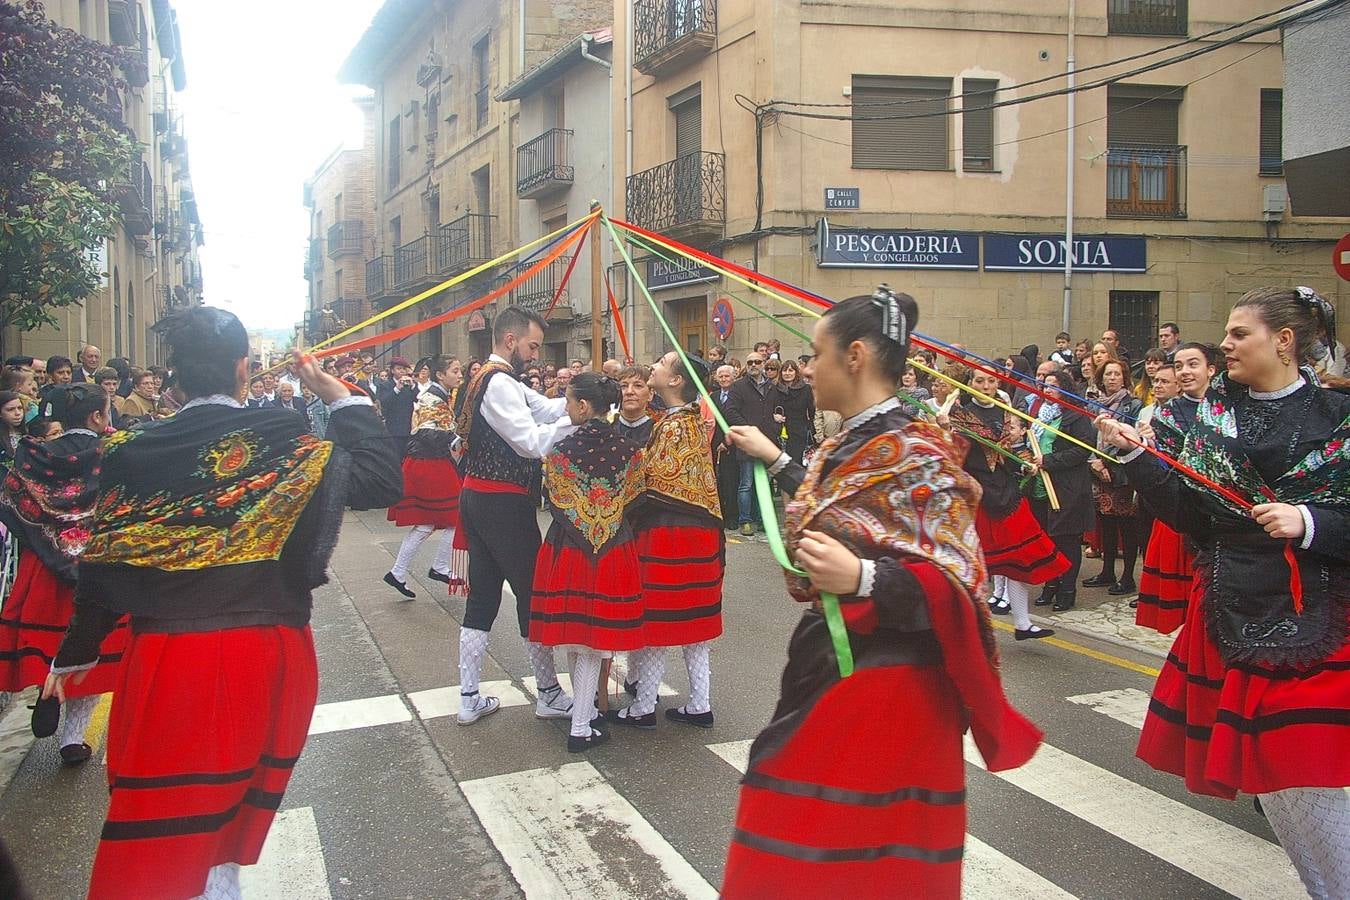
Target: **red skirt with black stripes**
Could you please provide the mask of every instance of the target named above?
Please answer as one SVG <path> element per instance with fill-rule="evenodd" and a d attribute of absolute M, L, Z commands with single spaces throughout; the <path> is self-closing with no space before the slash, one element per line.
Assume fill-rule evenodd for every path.
<path fill-rule="evenodd" d="M 1146 550 L 1139 585 L 1139 594 L 1136 612 L 1136 624 L 1167 634 L 1173 632 L 1185 621 L 1194 567 L 1194 554 L 1188 549 L 1182 536 L 1160 521 L 1155 521 Z"/>
<path fill-rule="evenodd" d="M 962 736 L 966 723 L 953 683 L 941 667 L 906 666 L 859 669 L 830 688 L 817 702 L 783 748 L 755 766 L 744 776 L 721 896 L 725 898 L 888 898 L 902 896 L 957 899 L 960 895 L 961 865 L 966 819 Z M 905 698 L 904 727 L 897 727 L 895 704 L 898 697 Z"/>
<path fill-rule="evenodd" d="M 558 540 L 556 526 L 541 545 L 537 556 L 530 608 L 529 640 L 548 646 L 580 646 L 599 651 L 624 651 L 645 647 L 642 589 L 635 543 L 631 540 L 613 545 L 596 558 L 566 540 Z"/>
<path fill-rule="evenodd" d="M 317 667 L 310 627 L 257 626 L 196 633 L 141 633 L 132 635 L 111 709 L 108 736 L 109 809 L 94 862 L 89 898 L 193 898 L 203 892 L 209 868 L 228 863 L 255 864 L 306 738 L 317 695 Z"/>
<path fill-rule="evenodd" d="M 1350 642 L 1345 643 L 1329 657 L 1304 669 L 1274 668 L 1257 664 L 1226 664 L 1208 635 L 1202 607 L 1203 586 L 1193 581 L 1188 614 L 1156 683 L 1136 754 L 1155 769 L 1182 776 L 1191 792 L 1232 799 L 1237 792 L 1257 794 L 1297 787 L 1350 787 Z"/>
<path fill-rule="evenodd" d="M 0 691 L 18 692 L 30 685 L 43 685 L 74 613 L 73 588 L 50 571 L 32 551 L 21 551 L 14 583 L 0 610 Z M 66 694 L 68 698 L 91 696 L 112 691 L 118 679 L 120 666 L 128 640 L 128 627 L 123 619 L 101 643 L 98 662 L 78 684 L 72 679 L 67 681 Z"/>
<path fill-rule="evenodd" d="M 640 565 L 645 618 L 646 646 L 683 646 L 713 639 L 722 633 L 722 587 L 725 564 L 725 537 L 721 526 L 688 526 L 658 525 L 639 530 L 636 543 Z"/>
<path fill-rule="evenodd" d="M 405 457 L 402 464 L 404 490 L 402 499 L 388 510 L 386 518 L 400 527 L 430 525 L 438 529 L 457 527 L 459 523 L 459 499 L 461 488 L 461 479 L 452 462 L 446 458 L 420 458 Z"/>
<path fill-rule="evenodd" d="M 1001 519 L 995 519 L 986 514 L 982 505 L 977 511 L 976 528 L 985 557 L 987 569 L 991 575 L 1000 575 L 1027 584 L 1043 584 L 1059 576 L 1069 569 L 1071 563 L 1058 549 L 1033 515 L 1028 502 L 1024 498 L 1011 513 Z"/>

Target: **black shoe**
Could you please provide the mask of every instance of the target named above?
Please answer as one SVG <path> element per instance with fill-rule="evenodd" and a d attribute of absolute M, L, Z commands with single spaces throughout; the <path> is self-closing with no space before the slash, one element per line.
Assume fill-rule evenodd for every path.
<path fill-rule="evenodd" d="M 1119 596 L 1137 593 L 1137 587 L 1132 579 L 1128 580 L 1122 580 L 1108 588 L 1107 594 L 1115 596 Z"/>
<path fill-rule="evenodd" d="M 86 743 L 77 743 L 64 746 L 59 750 L 63 765 L 70 766 L 79 765 L 92 757 L 92 748 Z"/>
<path fill-rule="evenodd" d="M 989 603 L 990 612 L 995 615 L 1009 615 L 1011 607 L 1008 600 L 1001 598 L 997 598 Z"/>
<path fill-rule="evenodd" d="M 1025 630 L 1019 629 L 1015 629 L 1015 640 L 1020 641 L 1038 639 L 1049 637 L 1055 634 L 1053 629 L 1037 627 L 1033 625 L 1032 628 Z"/>
<path fill-rule="evenodd" d="M 1052 607 L 1053 611 L 1060 612 L 1070 610 L 1074 608 L 1076 604 L 1076 596 L 1059 597 L 1054 603 Z"/>
<path fill-rule="evenodd" d="M 626 707 L 622 709 L 608 711 L 605 715 L 606 721 L 625 727 L 649 730 L 656 729 L 656 716 L 654 712 L 643 715 L 636 715 L 628 714 L 630 708 Z"/>
<path fill-rule="evenodd" d="M 592 729 L 592 733 L 586 737 L 573 736 L 569 734 L 567 744 L 568 753 L 581 753 L 599 746 L 609 741 L 609 733 Z"/>
<path fill-rule="evenodd" d="M 32 706 L 31 729 L 36 738 L 47 738 L 56 732 L 59 723 L 60 711 L 60 701 L 54 694 L 48 698 L 39 700 Z"/>
<path fill-rule="evenodd" d="M 1138 609 L 1138 598 L 1130 600 L 1128 604 L 1129 608 L 1134 609 Z"/>
<path fill-rule="evenodd" d="M 449 585 L 451 582 L 451 576 L 447 573 L 440 573 L 433 569 L 430 569 L 427 574 L 427 577 L 431 580 L 437 581 Z"/>
<path fill-rule="evenodd" d="M 714 717 L 711 711 L 700 713 L 687 713 L 683 707 L 667 709 L 665 715 L 669 720 L 702 728 L 712 728 L 714 723 Z"/>
<path fill-rule="evenodd" d="M 629 681 L 625 680 L 623 687 L 626 694 L 627 694 L 631 697 L 636 698 L 638 694 L 638 690 L 639 684 L 635 681 Z"/>
<path fill-rule="evenodd" d="M 1034 602 L 1034 606 L 1045 606 L 1050 605 L 1055 602 L 1058 590 L 1058 585 L 1048 584 L 1043 589 L 1042 593 Z"/>
<path fill-rule="evenodd" d="M 398 580 L 391 572 L 387 572 L 383 579 L 384 582 L 395 589 L 407 599 L 414 599 L 416 596 L 415 592 L 408 588 L 407 584 Z"/>
<path fill-rule="evenodd" d="M 1114 586 L 1116 582 L 1114 574 L 1104 571 L 1096 576 L 1082 581 L 1082 586 L 1089 587 L 1099 587 Z"/>

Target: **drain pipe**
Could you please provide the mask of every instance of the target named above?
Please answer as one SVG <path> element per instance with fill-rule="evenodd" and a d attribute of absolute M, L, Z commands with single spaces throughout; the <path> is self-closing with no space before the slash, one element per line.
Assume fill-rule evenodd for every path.
<path fill-rule="evenodd" d="M 624 27 L 625 45 L 625 160 L 622 185 L 625 196 L 624 218 L 631 218 L 632 212 L 626 208 L 626 180 L 633 174 L 634 144 L 633 89 L 633 79 L 634 55 L 633 50 L 634 32 L 633 0 L 624 0 L 625 23 Z M 635 345 L 637 340 L 637 304 L 635 300 L 636 287 L 631 272 L 625 271 L 626 288 L 625 296 L 628 307 L 629 332 Z M 635 355 L 640 353 L 634 345 L 633 350 Z"/>

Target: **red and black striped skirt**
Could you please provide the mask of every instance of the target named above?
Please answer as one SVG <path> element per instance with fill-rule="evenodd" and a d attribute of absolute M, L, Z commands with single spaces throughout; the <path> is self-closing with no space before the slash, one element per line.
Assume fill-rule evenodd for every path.
<path fill-rule="evenodd" d="M 1276 668 L 1250 663 L 1226 665 L 1207 633 L 1202 606 L 1203 586 L 1193 582 L 1189 611 L 1156 684 L 1136 754 L 1155 769 L 1182 776 L 1191 792 L 1231 798 L 1238 792 L 1256 794 L 1296 787 L 1340 787 L 1350 785 L 1350 641 L 1317 664 L 1302 669 Z"/>
<path fill-rule="evenodd" d="M 782 749 L 751 767 L 743 779 L 722 890 L 722 898 L 889 898 L 894 897 L 959 898 L 965 823 L 965 771 L 962 752 L 963 714 L 951 681 L 939 667 L 894 666 L 858 670 L 826 691 Z M 894 711 L 903 697 L 905 726 L 897 729 Z"/>
<path fill-rule="evenodd" d="M 32 551 L 21 551 L 14 584 L 0 611 L 0 691 L 17 692 L 29 686 L 43 684 L 74 613 L 73 588 L 54 575 Z M 128 640 L 129 631 L 123 619 L 101 643 L 98 663 L 78 684 L 72 679 L 67 682 L 66 695 L 71 698 L 97 695 L 113 690 L 119 676 L 119 669 Z"/>
<path fill-rule="evenodd" d="M 1136 612 L 1136 624 L 1167 634 L 1173 632 L 1185 621 L 1194 567 L 1194 554 L 1189 551 L 1182 536 L 1160 521 L 1155 521 L 1146 550 L 1139 583 L 1139 594 Z"/>
<path fill-rule="evenodd" d="M 423 525 L 431 525 L 438 529 L 456 527 L 459 523 L 459 499 L 462 481 L 451 460 L 443 458 L 422 459 L 406 457 L 402 464 L 404 490 L 402 499 L 388 510 L 386 518 L 401 527 Z"/>
<path fill-rule="evenodd" d="M 637 550 L 640 563 L 647 646 L 683 646 L 713 639 L 722 633 L 722 587 L 725 563 L 725 538 L 721 527 L 660 525 L 640 530 L 637 536 Z"/>
<path fill-rule="evenodd" d="M 1029 504 L 1024 498 L 1011 513 L 1001 519 L 995 519 L 986 514 L 982 506 L 977 511 L 976 528 L 984 554 L 988 571 L 992 575 L 1000 575 L 1027 584 L 1043 584 L 1063 574 L 1070 566 L 1069 560 L 1061 553 L 1033 515 Z"/>
<path fill-rule="evenodd" d="M 132 636 L 111 710 L 108 737 L 109 808 L 94 862 L 89 897 L 93 900 L 108 898 L 187 898 L 202 894 L 210 867 L 231 862 L 247 865 L 255 864 L 306 738 L 317 695 L 317 667 L 310 627 L 260 626 L 184 634 L 141 633 Z"/>
<path fill-rule="evenodd" d="M 615 545 L 595 559 L 577 547 L 566 542 L 555 543 L 551 534 L 538 551 L 530 609 L 529 640 L 549 646 L 575 645 L 601 651 L 624 651 L 642 648 L 645 644 L 642 590 L 635 544 L 631 541 Z"/>

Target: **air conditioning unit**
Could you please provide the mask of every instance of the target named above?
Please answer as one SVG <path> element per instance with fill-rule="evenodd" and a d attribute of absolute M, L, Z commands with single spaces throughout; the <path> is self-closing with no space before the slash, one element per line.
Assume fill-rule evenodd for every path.
<path fill-rule="evenodd" d="M 1284 217 L 1288 201 L 1288 193 L 1287 186 L 1283 183 L 1269 184 L 1263 186 L 1263 200 L 1262 209 L 1264 221 L 1268 223 L 1281 221 Z"/>

